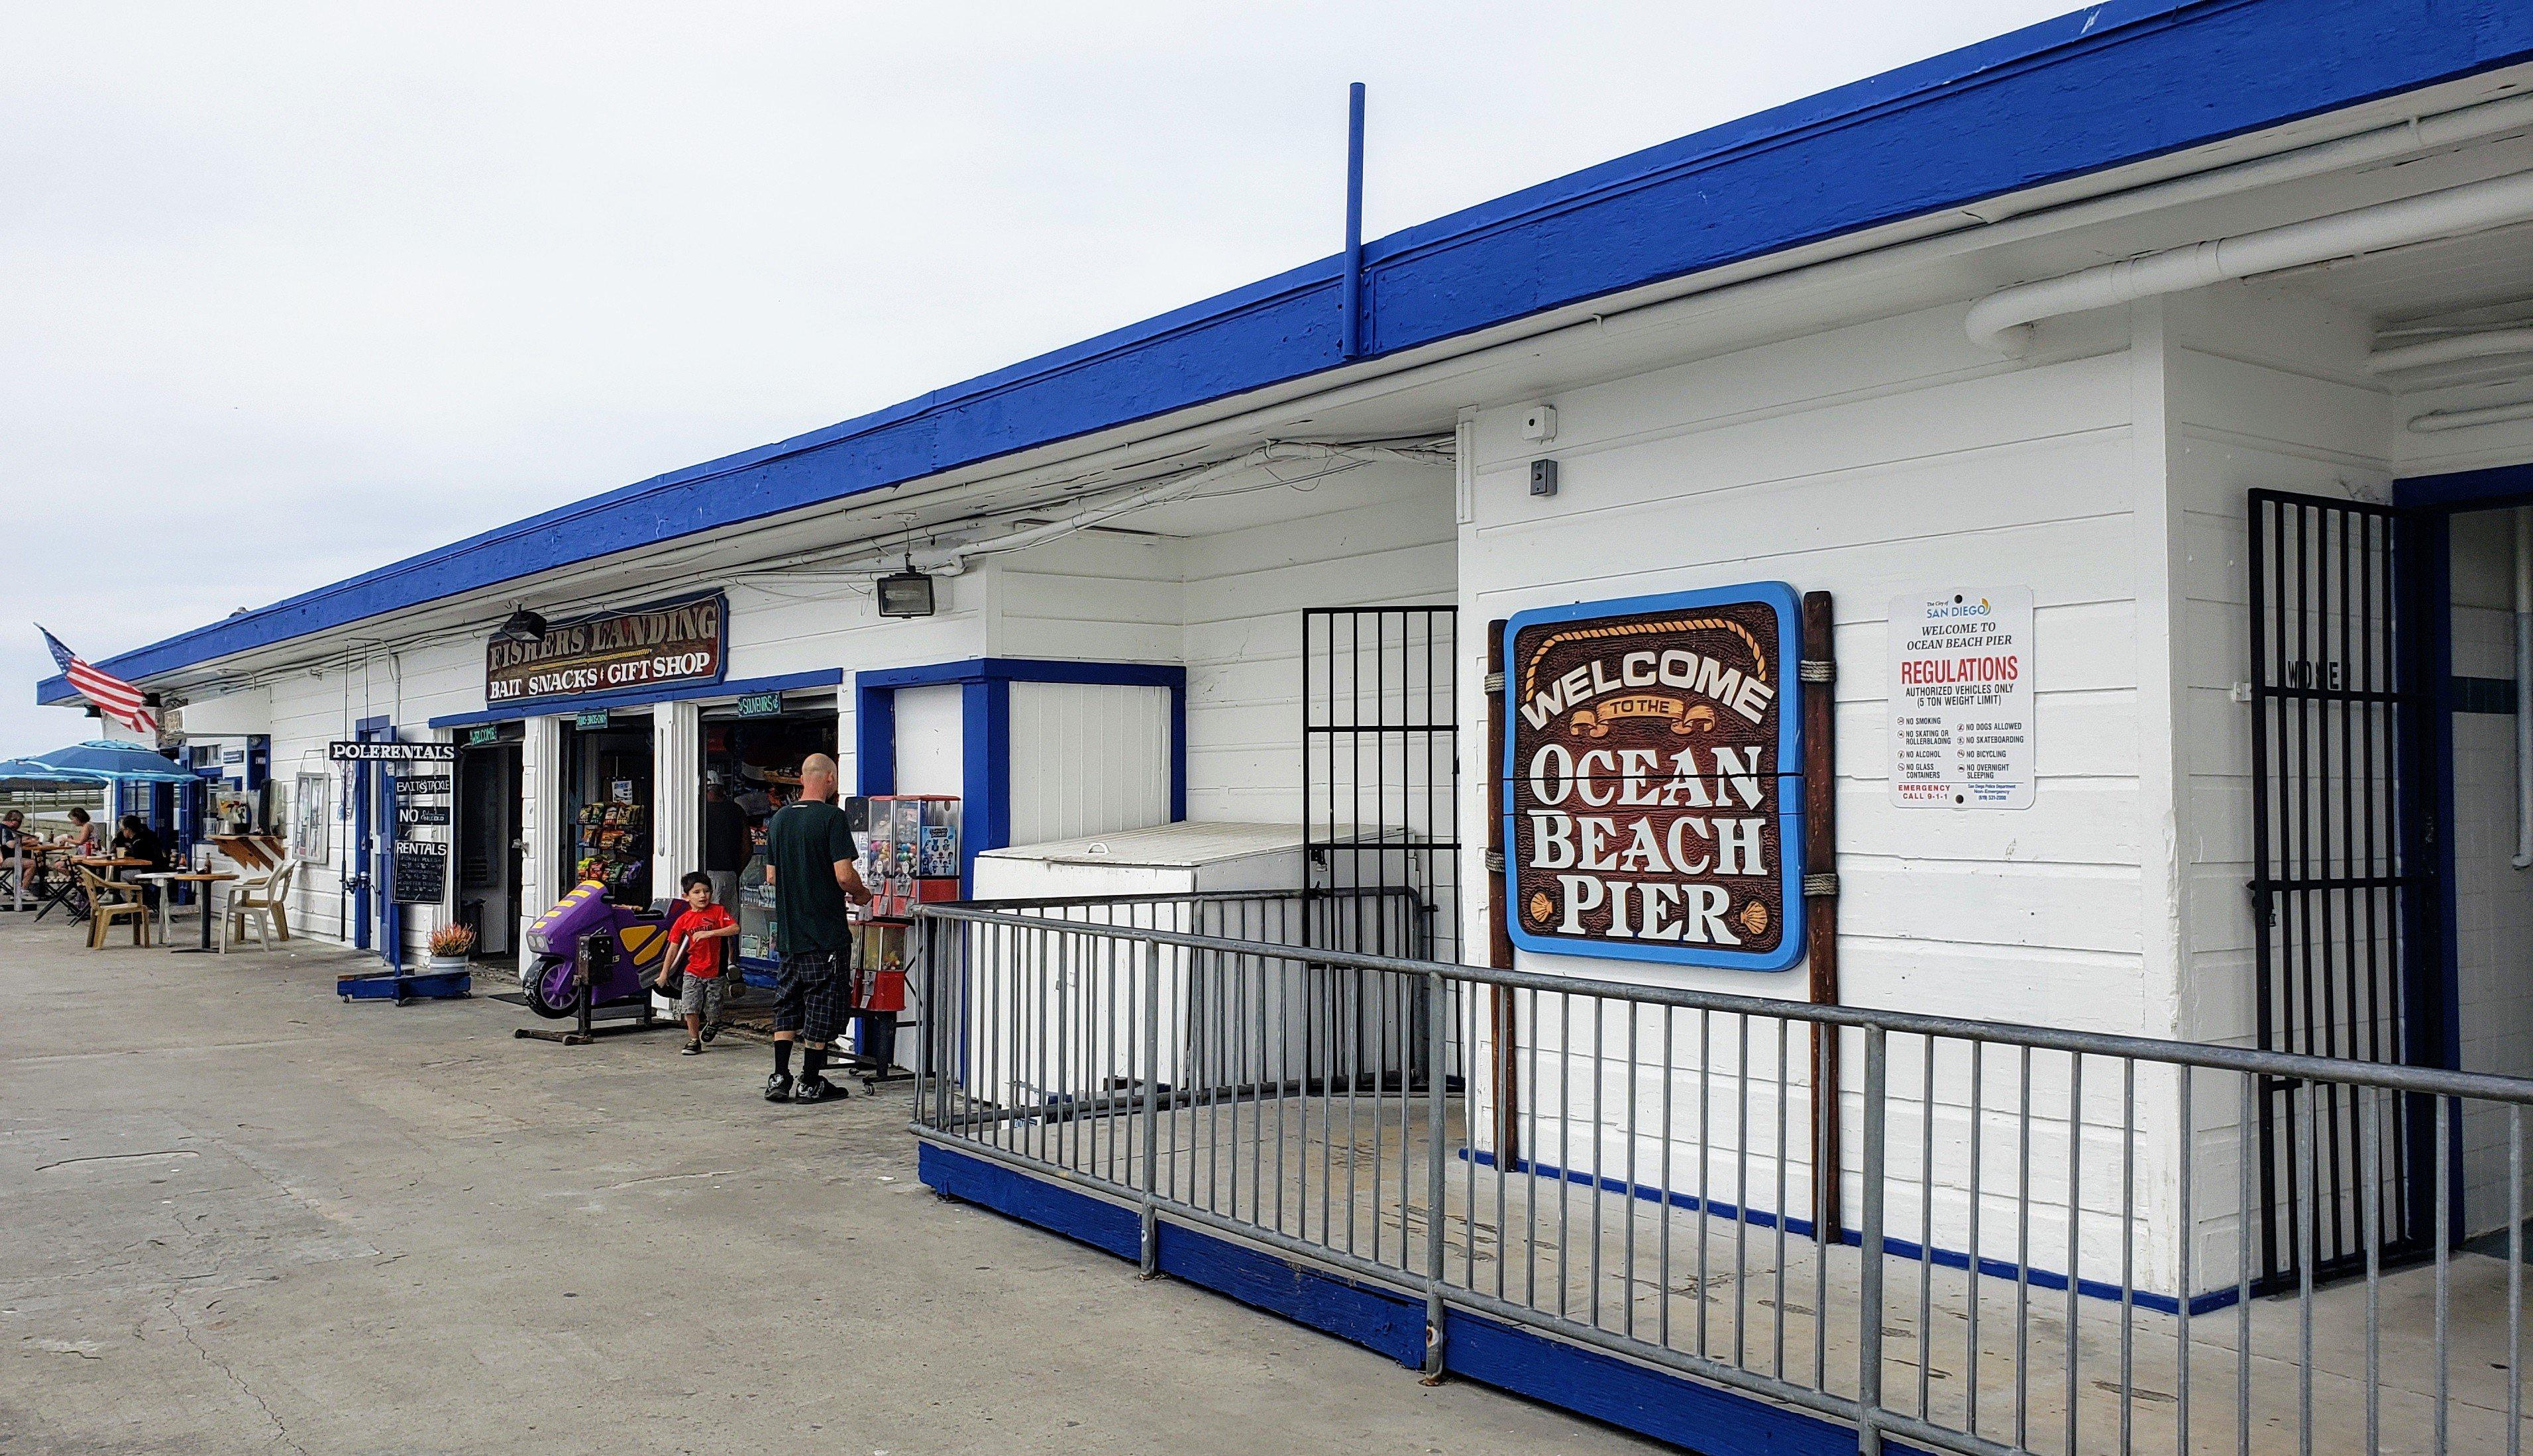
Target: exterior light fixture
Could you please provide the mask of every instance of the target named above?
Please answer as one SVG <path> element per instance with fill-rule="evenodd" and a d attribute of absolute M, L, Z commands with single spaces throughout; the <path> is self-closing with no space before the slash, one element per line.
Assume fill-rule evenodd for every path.
<path fill-rule="evenodd" d="M 911 618 L 931 616 L 935 612 L 933 578 L 913 569 L 910 560 L 909 569 L 877 578 L 876 589 L 879 615 L 883 617 Z"/>
<path fill-rule="evenodd" d="M 542 640 L 548 629 L 546 619 L 541 615 L 522 607 L 515 610 L 494 632 L 495 640 L 522 644 L 533 644 Z"/>

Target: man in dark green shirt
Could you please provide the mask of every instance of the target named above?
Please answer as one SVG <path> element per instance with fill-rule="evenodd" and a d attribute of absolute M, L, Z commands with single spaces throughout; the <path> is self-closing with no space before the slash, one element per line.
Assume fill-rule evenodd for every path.
<path fill-rule="evenodd" d="M 858 873 L 856 847 L 843 812 L 834 802 L 838 766 L 826 755 L 812 755 L 801 765 L 802 797 L 774 816 L 767 829 L 766 883 L 775 889 L 775 943 L 780 956 L 775 1016 L 775 1069 L 764 1086 L 767 1101 L 816 1102 L 847 1094 L 822 1077 L 827 1050 L 849 1017 L 849 975 L 854 930 L 847 902 L 866 904 L 871 898 Z M 790 1075 L 794 1039 L 807 1042 L 798 1083 Z"/>

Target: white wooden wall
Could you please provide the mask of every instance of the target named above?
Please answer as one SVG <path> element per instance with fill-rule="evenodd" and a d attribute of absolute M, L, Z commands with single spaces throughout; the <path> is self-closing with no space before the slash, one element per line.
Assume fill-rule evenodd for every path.
<path fill-rule="evenodd" d="M 1170 802 L 1170 690 L 1158 687 L 1015 682 L 1010 687 L 1010 838 L 1015 844 L 1037 844 L 1168 822 Z"/>
<path fill-rule="evenodd" d="M 908 794 L 962 794 L 964 790 L 964 689 L 958 684 L 903 688 L 894 693 L 895 763 L 895 791 Z"/>
<path fill-rule="evenodd" d="M 1188 673 L 1188 816 L 1196 821 L 1300 822 L 1301 612 L 1306 608 L 1452 602 L 1455 573 L 1450 479 L 1440 470 L 1385 463 L 1320 478 L 1308 495 L 1315 513 L 1274 523 L 1212 529 L 1196 510 L 1181 506 L 1168 528 L 1185 534 L 1144 539 L 1086 534 L 1017 554 L 1001 566 L 996 652 L 1019 656 L 1182 663 Z"/>
<path fill-rule="evenodd" d="M 2167 788 L 2143 764 L 2170 748 L 2161 672 L 2163 485 L 2159 351 L 2152 335 L 2131 350 L 2124 318 L 2070 331 L 2059 355 L 2017 363 L 1972 349 L 1954 308 L 1894 318 L 1559 394 L 1559 437 L 1543 446 L 1520 438 L 1518 407 L 1483 411 L 1474 423 L 1474 519 L 1460 529 L 1464 723 L 1483 724 L 1483 624 L 1529 608 L 1775 579 L 1835 594 L 1843 990 L 1852 1004 L 2152 1034 L 2173 1031 L 2170 997 L 2149 995 L 2149 966 L 2172 959 L 2167 870 L 2149 871 L 2150 844 L 2169 853 L 2144 798 Z M 1885 713 L 1886 605 L 1896 593 L 1945 587 L 2029 586 L 2034 595 L 2037 796 L 2026 811 L 1900 809 L 1888 799 Z M 1966 1243 L 1968 1067 L 1957 1050 L 1939 1062 L 1935 1107 L 1937 1245 Z M 1523 954 L 1525 968 L 1801 999 L 1805 969 L 1767 975 Z M 2036 1067 L 2035 1196 L 2047 1198 L 2069 1142 L 2064 1065 Z M 1893 1046 L 1894 1170 L 1914 1174 L 1919 1135 L 1917 1046 Z M 1754 1035 L 1751 1127 L 1773 1128 L 1774 1033 Z M 1621 1169 L 1628 1149 L 1620 1098 L 1577 1156 Z M 1707 1188 L 1734 1201 L 1732 1109 L 1711 1132 Z M 2116 1077 L 2087 1087 L 2088 1148 L 2121 1118 Z M 2086 1272 L 2117 1271 L 2119 1252 L 2109 1219 L 2087 1221 Z M 1755 1132 L 1750 1206 L 1773 1209 L 1775 1169 Z M 2011 1189 L 2014 1143 L 1990 1130 L 1986 1188 Z M 1561 495 L 1528 495 L 1528 461 L 1545 453 L 1561 461 Z M 1790 1075 L 1790 1126 L 1808 1124 L 1808 1070 L 1799 1051 Z M 1674 1108 L 1694 1108 L 1696 1053 L 1675 1057 Z M 1849 1210 L 1857 1207 L 1856 1076 L 1849 1077 Z M 1787 1210 L 1802 1217 L 1811 1197 L 1798 1135 Z M 2034 1222 L 2035 1248 L 2065 1249 L 2064 1214 Z M 1483 778 L 1464 776 L 1464 822 L 1484 823 Z M 1693 1133 L 1673 1148 L 1676 1181 L 1695 1178 Z M 1916 1200 L 1894 1187 L 1894 1227 L 1915 1228 Z M 2012 1083 L 2010 1062 L 1992 1059 L 1987 1105 Z M 2086 1204 L 2117 1206 L 2117 1188 L 2087 1181 Z M 1587 1022 L 1564 1032 L 1582 1061 L 1596 1031 Z M 1464 881 L 1493 889 L 1473 846 Z M 1659 1145 L 1639 1145 L 1638 1167 L 1660 1165 Z M 1598 1031 L 1609 1047 L 1627 1044 L 1616 1021 Z M 2142 1250 L 2150 1289 L 2159 1264 Z M 1714 1070 L 1737 1071 L 1725 1045 Z M 1531 1032 L 1556 1049 L 1557 1027 Z"/>

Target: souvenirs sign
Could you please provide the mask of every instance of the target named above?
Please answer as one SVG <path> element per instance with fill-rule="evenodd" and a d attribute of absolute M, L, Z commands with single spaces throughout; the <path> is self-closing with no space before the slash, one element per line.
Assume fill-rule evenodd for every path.
<path fill-rule="evenodd" d="M 1799 658 L 1799 599 L 1787 583 L 1758 583 L 1718 590 L 1604 602 L 1520 613 L 1506 627 L 1505 883 L 1514 944 L 1532 951 L 1764 970 L 1784 970 L 1802 957 L 1799 709 L 1787 678 Z"/>
<path fill-rule="evenodd" d="M 631 611 L 611 612 L 551 624 L 536 642 L 490 640 L 487 651 L 486 701 L 492 703 L 569 697 L 649 686 L 718 682 L 724 677 L 728 614 L 725 596 L 715 593 Z"/>

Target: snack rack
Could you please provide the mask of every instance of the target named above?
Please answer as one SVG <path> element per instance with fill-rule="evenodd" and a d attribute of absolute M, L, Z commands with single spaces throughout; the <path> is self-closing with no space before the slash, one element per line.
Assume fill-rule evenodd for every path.
<path fill-rule="evenodd" d="M 855 1069 L 867 1083 L 911 1078 L 914 1074 L 898 1063 L 899 1019 L 907 1010 L 907 973 L 915 905 L 961 899 L 960 799 L 941 795 L 876 795 L 852 801 L 847 807 L 860 836 L 862 878 L 874 897 L 857 931 L 853 1006 L 856 1015 Z"/>
<path fill-rule="evenodd" d="M 586 804 L 579 810 L 577 875 L 579 881 L 596 880 L 606 886 L 610 899 L 619 898 L 648 871 L 649 848 L 645 808 L 639 804 L 600 802 Z"/>

